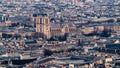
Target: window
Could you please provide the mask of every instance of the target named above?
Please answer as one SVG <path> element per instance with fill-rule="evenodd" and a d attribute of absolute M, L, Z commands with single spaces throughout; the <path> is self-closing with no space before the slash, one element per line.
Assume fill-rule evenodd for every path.
<path fill-rule="evenodd" d="M 42 24 L 42 18 L 39 19 L 40 24 Z"/>
<path fill-rule="evenodd" d="M 45 23 L 48 24 L 48 19 L 45 19 Z"/>

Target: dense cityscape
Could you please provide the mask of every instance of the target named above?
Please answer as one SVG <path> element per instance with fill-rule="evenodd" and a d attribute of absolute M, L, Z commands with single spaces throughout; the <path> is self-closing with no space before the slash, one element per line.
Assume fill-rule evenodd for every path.
<path fill-rule="evenodd" d="M 120 0 L 0 0 L 0 68 L 120 68 Z"/>

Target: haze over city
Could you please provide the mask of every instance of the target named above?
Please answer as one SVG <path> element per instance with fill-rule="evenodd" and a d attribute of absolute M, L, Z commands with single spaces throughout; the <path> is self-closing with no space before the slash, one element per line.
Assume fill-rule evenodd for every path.
<path fill-rule="evenodd" d="M 120 6 L 120 0 L 0 0 L 0 68 L 120 68 Z"/>

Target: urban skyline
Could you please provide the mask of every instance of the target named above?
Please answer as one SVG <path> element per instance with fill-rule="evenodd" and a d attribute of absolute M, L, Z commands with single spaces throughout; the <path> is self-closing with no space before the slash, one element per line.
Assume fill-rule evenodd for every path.
<path fill-rule="evenodd" d="M 120 68 L 120 35 L 120 1 L 118 0 L 0 0 L 0 68 Z"/>

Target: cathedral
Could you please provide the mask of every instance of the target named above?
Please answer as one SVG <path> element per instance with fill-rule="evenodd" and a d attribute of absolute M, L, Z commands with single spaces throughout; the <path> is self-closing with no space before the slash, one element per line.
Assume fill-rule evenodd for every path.
<path fill-rule="evenodd" d="M 66 24 L 62 25 L 60 24 L 56 24 L 50 23 L 50 20 L 48 16 L 46 15 L 48 14 L 34 14 L 31 16 L 32 22 L 33 20 L 36 24 L 36 32 L 39 33 L 43 33 L 44 35 L 44 37 L 45 35 L 47 39 L 50 39 L 51 37 L 60 36 L 64 36 L 66 34 L 77 34 L 77 29 L 75 25 L 71 24 Z"/>

